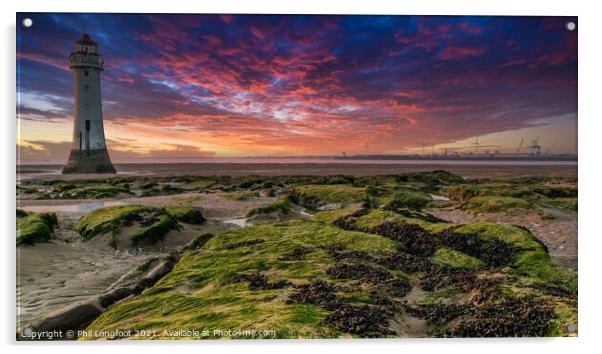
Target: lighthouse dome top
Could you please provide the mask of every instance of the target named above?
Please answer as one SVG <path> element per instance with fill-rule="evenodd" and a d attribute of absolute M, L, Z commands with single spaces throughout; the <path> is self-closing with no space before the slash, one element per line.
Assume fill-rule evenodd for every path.
<path fill-rule="evenodd" d="M 103 70 L 104 68 L 104 63 L 98 51 L 98 44 L 92 40 L 89 34 L 84 33 L 80 39 L 74 41 L 75 47 L 74 52 L 70 54 L 69 59 L 71 64 L 71 68 L 93 68 Z"/>
<path fill-rule="evenodd" d="M 84 33 L 81 38 L 73 42 L 76 44 L 96 45 L 98 44 L 92 40 L 91 37 L 88 33 Z"/>
<path fill-rule="evenodd" d="M 92 54 L 96 54 L 98 45 L 97 43 L 93 41 L 88 33 L 84 33 L 81 38 L 75 41 L 74 40 L 75 48 L 75 52 L 85 53 Z"/>

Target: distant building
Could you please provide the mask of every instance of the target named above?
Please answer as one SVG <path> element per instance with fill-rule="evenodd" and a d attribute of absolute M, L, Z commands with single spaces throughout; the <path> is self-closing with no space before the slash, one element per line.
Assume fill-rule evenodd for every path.
<path fill-rule="evenodd" d="M 104 133 L 100 81 L 100 75 L 104 68 L 104 63 L 98 51 L 98 44 L 93 42 L 88 34 L 83 34 L 82 38 L 75 42 L 75 51 L 69 55 L 70 66 L 74 74 L 74 123 L 72 147 L 68 161 L 63 170 L 63 174 L 82 173 L 115 173 L 116 171 L 110 159 L 106 146 Z"/>

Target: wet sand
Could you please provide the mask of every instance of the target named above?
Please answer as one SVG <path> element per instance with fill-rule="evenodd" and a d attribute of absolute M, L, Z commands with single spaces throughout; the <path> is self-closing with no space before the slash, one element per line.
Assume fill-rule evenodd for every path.
<path fill-rule="evenodd" d="M 80 243 L 69 244 L 59 240 L 53 240 L 52 242 L 39 244 L 34 247 L 21 247 L 17 249 L 17 323 L 18 327 L 38 321 L 54 311 L 86 299 L 101 293 L 124 274 L 145 261 L 150 255 L 92 249 Z"/>
<path fill-rule="evenodd" d="M 39 320 L 52 312 L 99 294 L 125 273 L 134 267 L 144 262 L 149 255 L 129 252 L 119 252 L 109 249 L 97 249 L 81 242 L 73 229 L 75 221 L 86 212 L 68 208 L 55 210 L 50 205 L 42 206 L 39 202 L 30 204 L 34 209 L 38 207 L 47 211 L 56 211 L 59 220 L 59 224 L 51 241 L 33 246 L 17 247 L 17 281 L 16 285 L 17 297 L 17 327 Z"/>
<path fill-rule="evenodd" d="M 100 294 L 127 272 L 138 267 L 151 257 L 159 256 L 187 243 L 193 238 L 205 232 L 218 233 L 227 229 L 240 227 L 234 221 L 239 220 L 253 207 L 269 205 L 275 198 L 256 198 L 246 201 L 232 201 L 215 194 L 184 193 L 176 195 L 134 198 L 95 200 L 28 200 L 18 201 L 19 207 L 27 211 L 42 212 L 55 212 L 60 222 L 51 242 L 17 248 L 17 327 L 21 327 L 38 321 L 53 312 Z M 162 205 L 179 204 L 201 207 L 205 216 L 210 219 L 203 225 L 184 225 L 181 231 L 172 231 L 160 248 L 154 248 L 141 250 L 127 249 L 114 250 L 109 247 L 106 239 L 101 236 L 83 244 L 74 230 L 74 225 L 81 216 L 96 209 L 108 206 L 127 204 Z"/>
<path fill-rule="evenodd" d="M 577 165 L 570 163 L 542 163 L 535 161 L 530 164 L 524 162 L 519 164 L 501 161 L 494 164 L 474 163 L 469 163 L 465 161 L 446 161 L 446 163 L 396 163 L 386 162 L 372 163 L 368 162 L 362 163 L 241 163 L 155 164 L 115 164 L 119 176 L 169 176 L 180 175 L 219 176 L 272 175 L 276 176 L 289 175 L 348 175 L 363 176 L 439 170 L 445 170 L 469 178 L 514 177 L 529 176 L 577 178 Z M 21 166 L 17 169 L 21 179 L 62 179 L 105 178 L 112 175 L 105 174 L 73 175 L 60 175 L 62 166 L 56 165 L 34 165 L 30 166 Z"/>

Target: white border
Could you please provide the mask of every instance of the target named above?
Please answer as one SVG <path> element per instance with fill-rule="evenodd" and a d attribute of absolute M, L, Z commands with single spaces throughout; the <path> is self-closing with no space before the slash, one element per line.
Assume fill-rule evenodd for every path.
<path fill-rule="evenodd" d="M 136 12 L 159 13 L 163 12 L 180 13 L 257 13 L 298 14 L 395 14 L 416 15 L 424 14 L 439 15 L 557 15 L 570 16 L 577 15 L 577 10 L 583 7 L 578 0 L 568 1 L 549 0 L 545 1 L 532 1 L 508 0 L 496 2 L 476 0 L 404 0 L 400 1 L 382 0 L 363 1 L 359 0 L 334 1 L 320 0 L 289 1 L 267 0 L 254 0 L 190 1 L 184 0 L 129 2 L 114 0 L 91 2 L 86 2 L 74 0 L 61 0 L 49 2 L 44 2 L 29 0 L 22 0 L 16 7 L 17 11 L 26 12 Z"/>
<path fill-rule="evenodd" d="M 4 148 L 1 154 L 2 218 L 4 249 L 3 263 L 5 272 L 0 294 L 4 308 L 0 331 L 5 349 L 14 352 L 43 351 L 47 353 L 65 353 L 86 351 L 98 353 L 129 348 L 147 353 L 162 353 L 172 348 L 185 352 L 224 350 L 230 352 L 264 353 L 285 351 L 292 353 L 312 351 L 329 352 L 340 349 L 360 353 L 403 351 L 409 353 L 433 352 L 440 353 L 465 353 L 469 351 L 493 353 L 533 352 L 564 353 L 595 349 L 600 325 L 600 263 L 601 235 L 598 228 L 599 206 L 602 199 L 600 177 L 600 118 L 601 47 L 600 12 L 594 1 L 568 0 L 563 1 L 551 0 L 511 0 L 497 1 L 475 0 L 350 0 L 344 1 L 310 0 L 291 1 L 247 0 L 198 1 L 186 0 L 142 1 L 105 0 L 94 2 L 67 0 L 39 1 L 31 0 L 9 1 L 3 1 L 1 14 L 3 35 L 0 76 L 4 80 L 0 86 L 3 111 L 1 135 Z M 15 16 L 15 12 L 99 12 L 260 13 L 408 14 L 469 15 L 549 15 L 578 16 L 579 44 L 579 220 L 579 338 L 549 339 L 469 340 L 356 340 L 352 341 L 330 340 L 227 342 L 220 341 L 176 343 L 167 342 L 149 343 L 121 343 L 119 349 L 112 343 L 32 344 L 14 343 L 15 295 L 14 215 L 15 205 Z"/>

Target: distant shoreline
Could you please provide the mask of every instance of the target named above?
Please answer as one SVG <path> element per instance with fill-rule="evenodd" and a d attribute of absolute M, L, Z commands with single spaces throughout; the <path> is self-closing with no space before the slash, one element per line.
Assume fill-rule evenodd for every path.
<path fill-rule="evenodd" d="M 489 163 L 485 161 L 476 161 L 472 163 L 465 161 L 427 161 L 399 163 L 365 161 L 361 163 L 337 162 L 260 162 L 223 162 L 189 163 L 185 162 L 173 163 L 143 163 L 115 164 L 118 174 L 61 175 L 62 165 L 57 164 L 39 165 L 20 165 L 16 167 L 18 180 L 43 179 L 66 179 L 105 178 L 119 176 L 242 176 L 260 175 L 264 176 L 319 175 L 349 175 L 358 176 L 387 175 L 438 170 L 445 170 L 467 178 L 555 177 L 570 178 L 577 178 L 577 162 L 547 162 L 539 161 L 528 163 L 524 161 L 500 162 Z"/>
<path fill-rule="evenodd" d="M 380 165 L 384 164 L 401 165 L 577 165 L 577 159 L 547 159 L 525 158 L 503 158 L 489 159 L 485 158 L 463 159 L 409 159 L 379 158 L 360 158 L 316 157 L 298 157 L 270 158 L 261 157 L 257 158 L 249 157 L 244 157 L 240 158 L 217 158 L 195 159 L 185 159 L 164 161 L 142 162 L 118 162 L 114 165 L 186 165 L 209 164 L 347 164 L 351 165 L 362 164 L 371 164 Z M 50 166 L 64 166 L 64 163 L 28 163 L 24 164 L 17 164 L 17 167 Z"/>

